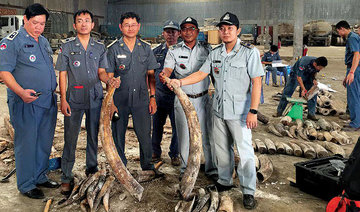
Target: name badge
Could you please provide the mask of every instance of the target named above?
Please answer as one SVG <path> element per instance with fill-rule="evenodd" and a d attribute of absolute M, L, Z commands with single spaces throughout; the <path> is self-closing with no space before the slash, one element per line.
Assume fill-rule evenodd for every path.
<path fill-rule="evenodd" d="M 179 56 L 179 58 L 188 59 L 188 56 Z"/>
<path fill-rule="evenodd" d="M 122 59 L 124 59 L 128 56 L 124 55 L 117 55 L 117 58 Z"/>
<path fill-rule="evenodd" d="M 221 63 L 221 60 L 213 60 L 213 63 Z"/>
<path fill-rule="evenodd" d="M 74 55 L 81 55 L 81 51 L 79 52 L 72 52 L 69 54 Z"/>

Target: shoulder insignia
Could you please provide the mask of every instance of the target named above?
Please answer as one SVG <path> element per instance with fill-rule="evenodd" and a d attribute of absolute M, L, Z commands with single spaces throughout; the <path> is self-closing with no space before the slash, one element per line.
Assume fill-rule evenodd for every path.
<path fill-rule="evenodd" d="M 14 40 L 14 39 L 18 34 L 19 32 L 18 31 L 14 31 L 14 32 L 8 35 L 7 38 L 9 40 Z"/>
<path fill-rule="evenodd" d="M 150 46 L 151 46 L 151 43 L 148 42 L 144 40 L 140 39 L 139 38 L 140 41 Z"/>
<path fill-rule="evenodd" d="M 212 50 L 214 50 L 220 47 L 222 47 L 223 44 L 218 44 L 219 45 L 215 45 L 213 48 L 212 46 Z"/>
<path fill-rule="evenodd" d="M 251 44 L 246 42 L 240 41 L 240 44 L 245 47 L 249 49 L 251 49 L 255 47 Z"/>
<path fill-rule="evenodd" d="M 106 46 L 106 48 L 109 48 L 119 40 L 117 39 L 111 42 L 111 43 Z"/>
<path fill-rule="evenodd" d="M 304 69 L 304 67 L 303 66 L 299 66 L 299 70 L 303 71 Z"/>
<path fill-rule="evenodd" d="M 177 44 L 172 45 L 168 48 L 172 50 L 173 50 L 177 48 L 182 47 L 182 44 L 179 43 Z"/>
<path fill-rule="evenodd" d="M 102 41 L 101 43 L 101 40 L 97 40 L 95 38 L 93 41 L 98 44 L 103 45 L 104 45 Z"/>
<path fill-rule="evenodd" d="M 66 41 L 63 43 L 71 42 L 69 41 L 73 41 L 77 38 L 75 37 L 71 37 L 64 40 Z"/>
<path fill-rule="evenodd" d="M 154 50 L 162 45 L 161 43 L 152 48 L 152 50 Z"/>

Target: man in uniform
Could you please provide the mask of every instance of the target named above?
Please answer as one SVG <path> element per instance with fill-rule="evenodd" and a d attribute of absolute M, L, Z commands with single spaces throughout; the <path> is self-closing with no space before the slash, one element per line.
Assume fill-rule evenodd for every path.
<path fill-rule="evenodd" d="M 314 85 L 317 85 L 316 74 L 325 67 L 327 66 L 327 61 L 326 57 L 317 57 L 319 58 L 309 56 L 305 56 L 298 60 L 294 65 L 290 74 L 289 80 L 285 87 L 277 109 L 277 113 L 272 116 L 276 117 L 280 117 L 285 109 L 288 103 L 287 98 L 292 96 L 297 86 L 300 85 L 301 91 L 301 96 L 304 97 L 307 95 L 307 91 Z M 316 95 L 308 101 L 308 113 L 307 118 L 316 121 L 317 117 L 315 116 L 317 95 Z"/>
<path fill-rule="evenodd" d="M 272 76 L 273 87 L 278 87 L 277 80 L 277 71 L 282 72 L 284 76 L 285 80 L 285 85 L 286 83 L 288 78 L 287 73 L 287 69 L 284 67 L 272 67 L 272 62 L 275 60 L 281 60 L 278 50 L 278 48 L 276 45 L 272 45 L 269 51 L 264 54 L 262 58 L 262 64 L 265 64 L 266 68 L 265 68 L 266 70 L 271 72 Z"/>
<path fill-rule="evenodd" d="M 100 114 L 103 95 L 102 81 L 109 85 L 115 86 L 119 87 L 119 81 L 109 77 L 105 70 L 108 66 L 105 46 L 101 43 L 90 37 L 90 33 L 94 26 L 93 15 L 89 10 L 79 10 L 74 15 L 74 22 L 73 26 L 77 33 L 77 37 L 69 38 L 61 47 L 56 66 L 56 70 L 60 71 L 59 78 L 61 101 L 61 110 L 64 115 L 64 146 L 61 164 L 62 172 L 62 184 L 61 189 L 63 194 L 67 194 L 72 191 L 73 177 L 72 170 L 75 160 L 75 154 L 77 141 L 80 130 L 83 115 L 86 114 L 87 146 L 86 151 L 86 175 L 92 174 L 98 171 L 97 166 L 97 157 L 98 137 Z M 65 84 L 68 80 L 68 86 Z"/>
<path fill-rule="evenodd" d="M 196 40 L 199 33 L 198 24 L 194 18 L 188 17 L 181 22 L 181 36 L 184 41 L 171 47 L 170 48 L 165 59 L 164 70 L 162 71 L 160 77 L 163 82 L 163 76 L 170 77 L 173 70 L 177 79 L 183 78 L 197 71 L 205 61 L 210 51 L 210 46 Z M 182 87 L 183 91 L 187 94 L 195 109 L 198 116 L 201 128 L 202 134 L 203 150 L 205 158 L 205 174 L 211 178 L 217 178 L 217 171 L 214 159 L 213 144 L 209 137 L 211 123 L 210 120 L 210 105 L 208 91 L 210 80 L 209 78 L 204 78 L 203 80 L 195 84 Z M 189 132 L 186 117 L 178 98 L 176 96 L 174 104 L 176 129 L 178 135 L 180 156 L 181 162 L 180 179 L 181 179 L 186 168 L 189 154 Z"/>
<path fill-rule="evenodd" d="M 237 38 L 241 30 L 237 16 L 228 12 L 222 16 L 218 25 L 220 37 L 224 43 L 213 49 L 206 61 L 198 71 L 183 79 L 172 81 L 177 81 L 178 85 L 185 87 L 191 84 L 199 82 L 211 74 L 214 79 L 214 83 L 215 91 L 212 104 L 214 113 L 213 122 L 213 133 L 219 178 L 216 184 L 218 191 L 223 191 L 231 189 L 233 184 L 232 174 L 234 167 L 234 155 L 233 146 L 235 142 L 240 157 L 240 161 L 238 165 L 237 171 L 242 188 L 244 208 L 253 209 L 256 205 L 254 196 L 256 185 L 256 176 L 254 156 L 252 141 L 251 129 L 257 127 L 257 111 L 260 100 L 261 90 L 261 78 L 264 74 L 260 59 L 259 51 L 250 44 L 244 43 Z"/>
<path fill-rule="evenodd" d="M 119 88 L 115 90 L 113 101 L 113 111 L 118 112 L 120 119 L 112 122 L 112 128 L 113 136 L 117 150 L 125 166 L 127 162 L 125 155 L 125 135 L 128 123 L 129 115 L 132 114 L 134 129 L 140 144 L 140 161 L 142 170 L 151 170 L 155 168 L 151 162 L 152 157 L 151 136 L 151 116 L 156 112 L 155 85 L 154 69 L 159 67 L 155 57 L 149 45 L 143 41 L 136 38 L 140 28 L 140 19 L 138 15 L 132 12 L 128 12 L 121 15 L 119 27 L 123 34 L 122 38 L 112 44 L 108 51 L 109 68 L 106 70 L 117 77 L 120 76 L 122 82 Z M 147 83 L 149 84 L 150 92 L 150 98 L 149 96 Z"/>
<path fill-rule="evenodd" d="M 350 114 L 350 118 L 351 122 L 343 127 L 345 131 L 356 131 L 360 129 L 360 106 L 359 108 L 360 102 L 360 71 L 359 62 L 360 58 L 359 54 L 360 48 L 360 37 L 355 33 L 351 31 L 350 26 L 346 21 L 340 21 L 336 26 L 336 30 L 341 37 L 346 38 L 345 64 L 347 67 L 346 76 L 343 81 L 343 85 L 347 88 L 347 103 Z"/>
<path fill-rule="evenodd" d="M 32 4 L 26 8 L 24 18 L 24 25 L 17 31 L 12 33 L 1 41 L 0 48 L 0 76 L 4 81 L 8 88 L 8 104 L 11 122 L 15 130 L 14 147 L 18 190 L 23 194 L 31 198 L 39 199 L 44 198 L 44 194 L 38 186 L 56 188 L 59 184 L 47 178 L 48 164 L 50 154 L 54 136 L 54 132 L 57 118 L 57 98 L 54 92 L 57 86 L 52 57 L 52 50 L 47 40 L 41 35 L 44 30 L 45 24 L 49 14 L 43 6 L 39 4 Z"/>
<path fill-rule="evenodd" d="M 172 137 L 170 147 L 169 155 L 171 159 L 171 164 L 175 166 L 179 166 L 180 164 L 177 135 L 176 130 L 174 111 L 174 102 L 175 94 L 165 85 L 160 81 L 159 76 L 160 72 L 163 70 L 165 58 L 169 47 L 176 44 L 178 39 L 180 35 L 179 28 L 179 24 L 173 20 L 165 21 L 162 34 L 166 42 L 160 45 L 153 50 L 155 56 L 160 67 L 155 69 L 156 89 L 156 97 L 157 111 L 153 117 L 153 127 L 152 140 L 153 160 L 156 161 L 160 160 L 162 151 L 160 146 L 163 134 L 164 126 L 167 116 L 169 116 L 171 122 L 172 130 Z M 171 76 L 171 78 L 174 78 L 174 72 Z"/>

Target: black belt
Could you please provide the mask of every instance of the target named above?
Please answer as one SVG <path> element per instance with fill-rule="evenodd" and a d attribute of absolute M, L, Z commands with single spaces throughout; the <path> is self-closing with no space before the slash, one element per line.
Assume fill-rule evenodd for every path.
<path fill-rule="evenodd" d="M 197 94 L 191 95 L 193 94 L 185 94 L 189 97 L 192 98 L 198 98 L 207 94 L 208 92 L 208 90 L 205 90 L 204 92 Z"/>

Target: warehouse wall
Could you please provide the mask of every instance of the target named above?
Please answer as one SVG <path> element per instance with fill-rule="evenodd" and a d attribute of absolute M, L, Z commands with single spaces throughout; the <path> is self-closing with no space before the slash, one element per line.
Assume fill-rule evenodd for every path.
<path fill-rule="evenodd" d="M 147 37 L 153 37 L 161 32 L 161 26 L 164 21 L 170 18 L 180 21 L 187 16 L 191 16 L 197 19 L 202 26 L 204 18 L 209 18 L 213 17 L 217 19 L 227 11 L 235 13 L 240 19 L 242 24 L 260 24 L 261 9 L 260 0 L 169 0 L 108 0 L 107 21 L 109 32 L 112 34 L 117 34 L 120 32 L 117 26 L 119 21 L 120 14 L 127 11 L 133 11 L 139 14 L 142 19 L 142 25 L 141 34 Z M 360 23 L 360 0 L 305 0 L 304 22 L 311 20 L 316 20 L 320 19 L 335 23 L 343 19 L 348 20 L 351 24 Z M 269 0 L 270 7 L 268 10 L 277 5 L 278 9 L 278 15 L 269 11 L 268 17 L 270 17 L 267 24 L 272 25 L 272 19 L 276 16 L 279 22 L 292 22 L 293 16 L 293 0 Z"/>
<path fill-rule="evenodd" d="M 45 6 L 50 12 L 51 32 L 61 33 L 65 33 L 69 31 L 73 30 L 72 23 L 73 25 L 73 13 L 79 9 L 88 9 L 93 13 L 95 17 L 94 19 L 97 27 L 105 23 L 105 19 L 107 10 L 107 0 L 0 0 L 0 8 L 16 9 L 17 14 L 23 14 L 26 7 L 33 3 L 39 3 Z"/>

